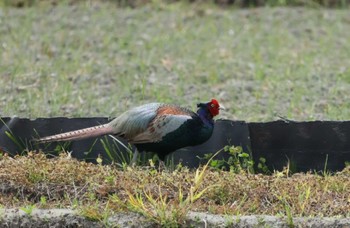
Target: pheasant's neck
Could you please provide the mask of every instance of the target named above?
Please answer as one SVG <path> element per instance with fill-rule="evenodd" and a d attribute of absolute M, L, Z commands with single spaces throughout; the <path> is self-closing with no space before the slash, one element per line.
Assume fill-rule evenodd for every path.
<path fill-rule="evenodd" d="M 213 118 L 209 111 L 209 110 L 203 108 L 199 108 L 201 109 L 198 109 L 197 113 L 198 115 L 205 125 L 213 126 L 214 124 Z"/>

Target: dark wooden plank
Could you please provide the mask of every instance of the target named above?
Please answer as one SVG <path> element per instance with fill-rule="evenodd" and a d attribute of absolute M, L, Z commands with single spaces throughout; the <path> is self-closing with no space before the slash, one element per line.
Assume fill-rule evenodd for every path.
<path fill-rule="evenodd" d="M 289 160 L 294 170 L 301 171 L 306 171 L 313 170 L 322 171 L 326 163 L 326 159 L 328 155 L 327 169 L 334 171 L 341 170 L 345 167 L 345 161 L 350 161 L 350 121 L 323 121 L 301 122 L 294 122 L 276 121 L 265 123 L 248 123 L 253 154 L 256 161 L 261 157 L 266 158 L 267 164 L 271 169 L 281 170 L 285 166 Z"/>

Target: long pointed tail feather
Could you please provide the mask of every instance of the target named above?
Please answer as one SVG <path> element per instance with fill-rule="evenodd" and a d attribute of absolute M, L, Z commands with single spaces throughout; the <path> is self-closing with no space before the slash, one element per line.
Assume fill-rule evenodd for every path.
<path fill-rule="evenodd" d="M 92 127 L 82 129 L 68 132 L 40 138 L 35 140 L 37 142 L 41 143 L 59 141 L 64 141 L 79 140 L 87 138 L 96 137 L 108 134 L 112 134 L 113 132 L 113 128 L 109 126 L 111 125 L 105 124 L 104 125 L 100 125 Z"/>

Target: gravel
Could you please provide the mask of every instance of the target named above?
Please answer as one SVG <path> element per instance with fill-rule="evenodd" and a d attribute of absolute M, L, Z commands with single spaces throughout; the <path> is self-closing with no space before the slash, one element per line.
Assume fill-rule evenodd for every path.
<path fill-rule="evenodd" d="M 1 227 L 153 227 L 157 225 L 148 221 L 140 215 L 133 213 L 121 213 L 111 216 L 105 221 L 92 221 L 79 215 L 77 211 L 66 209 L 34 209 L 30 214 L 25 212 L 20 209 L 0 209 L 0 215 Z M 298 218 L 288 219 L 284 217 L 260 215 L 241 216 L 215 215 L 206 213 L 194 212 L 189 212 L 186 222 L 185 227 L 243 227 L 296 227 L 330 227 L 334 228 L 341 227 L 350 227 L 350 218 Z"/>

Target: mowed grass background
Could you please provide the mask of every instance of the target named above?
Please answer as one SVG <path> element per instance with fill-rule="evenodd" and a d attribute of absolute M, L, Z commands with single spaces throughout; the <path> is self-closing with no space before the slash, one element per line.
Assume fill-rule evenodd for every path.
<path fill-rule="evenodd" d="M 302 8 L 294 7 L 289 8 L 267 7 L 249 9 L 223 8 L 208 4 L 188 4 L 184 3 L 164 4 L 160 2 L 135 8 L 119 8 L 112 2 L 92 2 L 72 5 L 62 4 L 56 6 L 15 8 L 4 7 L 0 9 L 0 116 L 41 117 L 63 116 L 74 117 L 105 116 L 114 117 L 131 107 L 149 102 L 172 102 L 195 109 L 196 103 L 216 97 L 227 109 L 219 117 L 251 121 L 269 121 L 278 119 L 278 115 L 297 120 L 350 120 L 350 15 L 347 9 Z"/>

